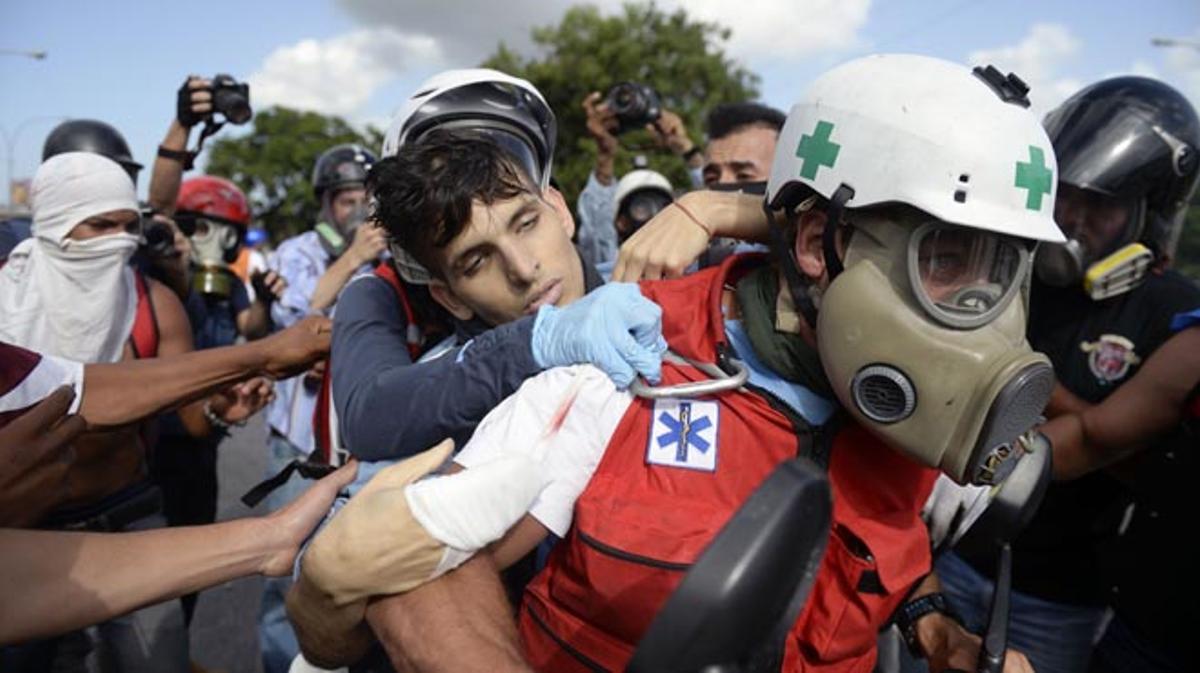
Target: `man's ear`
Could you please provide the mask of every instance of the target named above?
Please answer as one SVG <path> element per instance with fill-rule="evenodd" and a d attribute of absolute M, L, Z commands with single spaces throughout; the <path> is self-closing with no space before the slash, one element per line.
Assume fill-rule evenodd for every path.
<path fill-rule="evenodd" d="M 814 280 L 819 279 L 825 274 L 825 260 L 823 250 L 823 235 L 827 220 L 825 212 L 815 209 L 804 210 L 799 214 L 793 246 L 793 253 L 801 273 Z"/>
<path fill-rule="evenodd" d="M 544 200 L 551 205 L 558 215 L 561 224 L 567 232 L 568 239 L 574 237 L 576 225 L 574 219 L 562 193 L 557 189 L 551 186 L 548 186 L 542 191 Z"/>
<path fill-rule="evenodd" d="M 474 316 L 473 310 L 459 299 L 448 285 L 441 279 L 435 278 L 430 281 L 429 287 L 430 293 L 434 300 L 459 320 L 465 322 L 471 320 Z"/>

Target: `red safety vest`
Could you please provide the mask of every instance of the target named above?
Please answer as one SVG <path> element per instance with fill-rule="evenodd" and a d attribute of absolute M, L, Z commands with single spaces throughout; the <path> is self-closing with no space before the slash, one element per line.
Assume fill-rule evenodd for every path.
<path fill-rule="evenodd" d="M 622 671 L 641 636 L 689 567 L 744 500 L 778 464 L 798 454 L 808 432 L 762 393 L 750 390 L 690 401 L 687 419 L 664 417 L 664 404 L 641 398 L 634 400 L 616 430 L 592 479 L 576 502 L 572 530 L 553 550 L 547 566 L 526 589 L 519 624 L 525 655 L 537 671 Z M 914 584 L 930 570 L 930 543 L 920 513 L 937 473 L 905 458 L 857 425 L 847 424 L 835 436 L 828 467 L 834 499 L 833 532 L 807 606 L 790 632 L 785 649 L 784 671 L 870 671 L 875 663 L 877 634 Z M 712 362 L 727 343 L 720 306 L 723 289 L 757 264 L 753 257 L 732 257 L 719 267 L 676 280 L 642 284 L 643 293 L 662 307 L 664 335 L 673 350 L 689 359 Z M 707 446 L 697 469 L 650 462 L 651 450 L 675 440 L 682 455 Z M 692 368 L 663 364 L 663 383 L 669 385 L 704 377 Z M 678 428 L 707 432 L 706 438 L 689 446 Z"/>
<path fill-rule="evenodd" d="M 334 447 L 339 443 L 334 436 L 333 406 L 331 389 L 332 373 L 332 361 L 328 360 L 323 374 L 313 416 L 313 424 L 315 447 L 311 460 L 328 464 L 335 464 Z M 382 261 L 374 268 L 374 275 L 384 280 L 393 290 L 407 321 L 406 346 L 413 362 L 418 360 L 422 352 L 425 340 L 414 310 L 403 283 L 390 262 Z"/>

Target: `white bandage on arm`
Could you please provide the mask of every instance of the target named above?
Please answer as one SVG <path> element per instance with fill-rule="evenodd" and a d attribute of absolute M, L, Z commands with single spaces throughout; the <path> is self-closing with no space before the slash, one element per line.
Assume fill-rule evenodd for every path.
<path fill-rule="evenodd" d="M 524 454 L 511 454 L 452 475 L 431 477 L 409 485 L 405 490 L 405 497 L 414 518 L 433 538 L 447 546 L 433 575 L 441 575 L 466 561 L 478 550 L 499 539 L 527 512 L 547 482 L 540 466 Z"/>
<path fill-rule="evenodd" d="M 618 390 L 602 371 L 588 364 L 548 370 L 529 380 L 484 419 L 472 438 L 453 461 L 472 471 L 502 456 L 525 454 L 539 466 L 547 482 L 529 509 L 529 513 L 555 535 L 564 536 L 570 527 L 575 501 L 594 473 L 611 437 L 633 398 L 628 392 Z"/>

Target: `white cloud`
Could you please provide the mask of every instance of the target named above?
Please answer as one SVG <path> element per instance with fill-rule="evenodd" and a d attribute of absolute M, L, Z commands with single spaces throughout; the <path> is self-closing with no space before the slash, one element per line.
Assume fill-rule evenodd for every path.
<path fill-rule="evenodd" d="M 1081 49 L 1083 43 L 1063 25 L 1047 23 L 1036 23 L 1018 44 L 974 51 L 967 58 L 969 65 L 994 65 L 1002 71 L 1015 73 L 1031 87 L 1029 96 L 1034 112 L 1044 113 L 1084 86 L 1082 81 L 1062 74 L 1063 68 L 1071 62 Z"/>
<path fill-rule="evenodd" d="M 865 24 L 872 0 L 809 0 L 803 3 L 792 0 L 752 0 L 740 2 L 725 0 L 690 0 L 689 2 L 665 3 L 684 7 L 693 17 L 716 22 L 732 29 L 729 47 L 732 54 L 752 61 L 758 58 L 791 60 L 828 50 L 846 49 L 858 45 L 858 32 Z"/>
<path fill-rule="evenodd" d="M 249 77 L 257 105 L 277 104 L 359 119 L 369 98 L 377 91 L 406 74 L 443 67 L 474 66 L 492 53 L 501 41 L 527 54 L 532 48 L 530 36 L 532 27 L 556 24 L 575 0 L 515 0 L 487 5 L 479 0 L 339 0 L 341 6 L 364 27 L 323 40 L 309 39 L 278 48 L 268 55 L 258 70 Z M 859 44 L 858 33 L 865 22 L 872 0 L 748 0 L 739 4 L 720 0 L 660 0 L 659 7 L 668 12 L 683 6 L 692 18 L 715 22 L 733 30 L 726 47 L 730 55 L 752 66 L 786 64 L 819 52 L 850 48 Z M 597 0 L 593 3 L 605 14 L 621 13 L 623 0 Z"/>
<path fill-rule="evenodd" d="M 358 110 L 377 89 L 408 68 L 437 62 L 443 56 L 436 39 L 428 36 L 402 33 L 388 26 L 356 30 L 323 40 L 306 39 L 294 44 L 278 48 L 268 55 L 259 70 L 247 78 L 251 85 L 256 105 L 268 106 L 276 104 L 330 114 L 347 115 Z"/>
<path fill-rule="evenodd" d="M 694 18 L 716 22 L 733 30 L 728 46 L 734 56 L 749 59 L 768 57 L 775 60 L 796 58 L 824 50 L 849 47 L 857 43 L 857 34 L 866 20 L 872 0 L 745 0 L 738 2 L 723 0 L 659 0 L 658 7 L 669 12 L 682 7 Z M 413 0 L 402 2 L 391 0 L 339 0 L 342 7 L 364 24 L 393 26 L 400 30 L 433 36 L 446 53 L 465 64 L 477 63 L 491 53 L 501 40 L 520 51 L 530 48 L 530 28 L 558 23 L 565 11 L 577 0 L 512 0 L 487 5 L 479 0 Z M 592 0 L 605 15 L 620 12 L 625 0 Z"/>

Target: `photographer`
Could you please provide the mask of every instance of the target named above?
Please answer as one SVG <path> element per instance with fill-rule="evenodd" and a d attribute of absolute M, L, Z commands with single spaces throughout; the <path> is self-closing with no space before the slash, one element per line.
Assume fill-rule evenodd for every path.
<path fill-rule="evenodd" d="M 661 145 L 687 162 L 695 186 L 700 186 L 699 171 L 703 163 L 703 156 L 689 136 L 682 120 L 676 113 L 661 107 L 657 95 L 647 87 L 624 83 L 616 87 L 604 98 L 600 92 L 592 92 L 582 103 L 587 116 L 587 131 L 598 146 L 595 167 L 578 199 L 578 246 L 585 260 L 596 266 L 609 265 L 616 259 L 618 236 L 615 228 L 617 182 L 614 175 L 614 161 L 619 145 L 618 134 L 643 126 Z"/>

